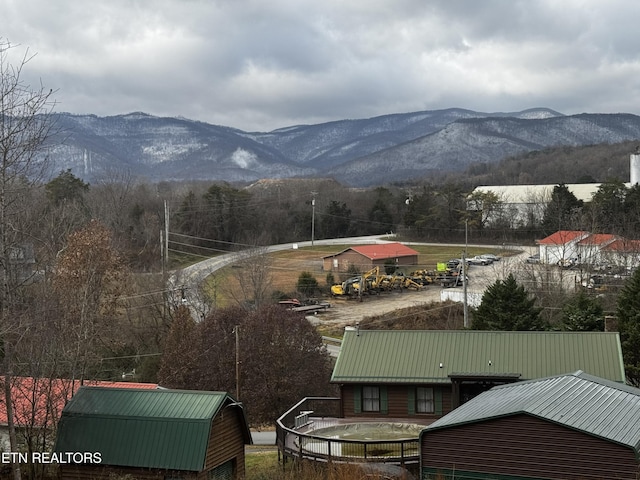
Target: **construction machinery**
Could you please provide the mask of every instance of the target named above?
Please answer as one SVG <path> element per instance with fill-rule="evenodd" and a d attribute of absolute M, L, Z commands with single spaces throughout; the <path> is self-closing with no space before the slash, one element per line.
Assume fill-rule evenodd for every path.
<path fill-rule="evenodd" d="M 359 276 L 352 277 L 340 284 L 332 285 L 331 292 L 333 296 L 361 296 L 367 294 L 379 294 L 380 292 L 412 288 L 420 291 L 424 285 L 432 282 L 432 277 L 428 276 L 413 275 L 407 276 L 400 272 L 390 275 L 380 274 L 380 267 L 375 267 Z"/>
<path fill-rule="evenodd" d="M 348 279 L 340 284 L 333 285 L 331 288 L 332 295 L 337 296 L 359 296 L 370 293 L 378 293 L 381 277 L 379 267 L 374 267 L 374 268 L 358 276 L 352 277 Z"/>

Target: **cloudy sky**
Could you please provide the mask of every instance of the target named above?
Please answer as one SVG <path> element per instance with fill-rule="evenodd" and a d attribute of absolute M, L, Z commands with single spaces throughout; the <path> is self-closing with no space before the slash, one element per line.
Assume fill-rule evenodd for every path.
<path fill-rule="evenodd" d="M 57 111 L 111 115 L 140 111 L 160 116 L 178 116 L 250 131 L 267 131 L 286 126 L 414 111 L 458 107 L 487 112 L 515 111 L 544 106 L 566 114 L 627 112 L 640 115 L 640 2 L 633 0 L 150 0 L 0 0 L 2 19 L 0 38 L 17 46 L 10 50 L 15 62 L 26 50 L 35 55 L 21 73 L 27 82 L 56 90 Z"/>

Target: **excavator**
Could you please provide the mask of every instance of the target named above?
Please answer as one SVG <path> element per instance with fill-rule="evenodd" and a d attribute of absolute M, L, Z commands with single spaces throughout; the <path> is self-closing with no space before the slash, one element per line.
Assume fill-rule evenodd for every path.
<path fill-rule="evenodd" d="M 374 267 L 374 268 L 358 276 L 350 278 L 340 284 L 336 284 L 331 287 L 331 292 L 333 296 L 359 296 L 370 293 L 379 293 L 381 276 L 379 267 Z"/>
<path fill-rule="evenodd" d="M 417 278 L 406 276 L 401 272 L 391 275 L 381 274 L 379 265 L 359 276 L 349 278 L 341 284 L 336 284 L 331 287 L 331 292 L 333 296 L 361 296 L 365 294 L 378 294 L 382 291 L 413 288 L 420 291 L 424 286 Z"/>

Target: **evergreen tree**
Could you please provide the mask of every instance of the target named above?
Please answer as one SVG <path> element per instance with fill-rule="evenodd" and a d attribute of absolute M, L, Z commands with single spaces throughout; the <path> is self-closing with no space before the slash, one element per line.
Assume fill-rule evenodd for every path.
<path fill-rule="evenodd" d="M 575 195 L 571 192 L 565 184 L 555 185 L 552 194 L 551 199 L 545 210 L 542 222 L 542 226 L 545 232 L 550 233 L 560 230 L 567 230 L 573 228 L 573 221 L 583 206 L 583 202 L 577 199 Z"/>
<path fill-rule="evenodd" d="M 305 271 L 300 273 L 297 284 L 297 290 L 307 297 L 311 296 L 319 289 L 319 285 L 316 279 L 313 274 L 307 271 Z"/>
<path fill-rule="evenodd" d="M 67 170 L 62 172 L 55 178 L 45 185 L 45 190 L 48 200 L 56 206 L 65 201 L 81 200 L 83 196 L 89 189 L 89 184 L 85 183 L 79 178 L 73 175 L 70 169 Z"/>
<path fill-rule="evenodd" d="M 627 380 L 636 387 L 640 387 L 640 269 L 636 269 L 633 275 L 627 280 L 618 297 L 617 306 L 617 311 L 618 325 Z"/>
<path fill-rule="evenodd" d="M 334 200 L 329 203 L 321 220 L 321 227 L 324 238 L 331 238 L 344 237 L 348 235 L 349 229 L 351 222 L 351 210 L 347 207 L 346 203 L 340 203 Z"/>
<path fill-rule="evenodd" d="M 387 202 L 379 197 L 375 201 L 368 214 L 368 219 L 370 223 L 370 229 L 373 234 L 393 231 L 395 227 L 394 226 L 393 217 L 388 208 Z"/>
<path fill-rule="evenodd" d="M 523 286 L 518 285 L 512 273 L 504 280 L 498 280 L 485 291 L 480 306 L 473 311 L 473 321 L 472 328 L 476 330 L 528 331 L 546 330 L 545 326 L 540 317 L 541 308 L 535 306 L 535 298 L 531 297 Z"/>
<path fill-rule="evenodd" d="M 625 210 L 624 205 L 627 192 L 627 188 L 623 182 L 618 180 L 611 180 L 601 184 L 597 191 L 593 195 L 590 205 L 594 224 L 592 230 L 596 233 L 619 233 L 625 222 Z"/>
<path fill-rule="evenodd" d="M 564 306 L 562 310 L 562 326 L 563 330 L 572 331 L 604 331 L 604 317 L 603 308 L 597 297 L 587 295 L 584 291 L 580 291 L 570 299 Z"/>

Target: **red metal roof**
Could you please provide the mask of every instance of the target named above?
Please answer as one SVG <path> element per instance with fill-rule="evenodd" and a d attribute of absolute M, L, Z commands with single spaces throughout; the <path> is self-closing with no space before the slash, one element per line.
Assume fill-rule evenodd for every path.
<path fill-rule="evenodd" d="M 568 231 L 560 230 L 549 236 L 541 240 L 538 240 L 537 243 L 543 245 L 563 245 L 586 235 L 588 235 L 588 232 L 582 231 Z"/>
<path fill-rule="evenodd" d="M 383 259 L 418 255 L 418 252 L 398 242 L 391 243 L 366 245 L 351 247 L 351 249 L 373 260 L 376 259 Z"/>
<path fill-rule="evenodd" d="M 22 377 L 11 377 L 11 388 L 14 417 L 16 426 L 25 425 L 44 427 L 54 426 L 58 420 L 66 403 L 77 391 L 82 386 L 112 387 L 142 389 L 157 389 L 159 384 L 147 383 L 99 381 L 73 381 L 67 379 L 57 379 Z M 0 425 L 7 425 L 7 417 L 6 406 L 3 393 L 0 402 Z M 0 383 L 4 384 L 4 376 Z"/>
<path fill-rule="evenodd" d="M 640 240 L 631 240 L 623 238 L 617 238 L 617 239 L 604 247 L 603 250 L 608 251 L 627 253 L 640 253 Z"/>
<path fill-rule="evenodd" d="M 592 234 L 587 237 L 579 241 L 577 245 L 582 245 L 603 246 L 609 244 L 619 238 L 615 235 L 611 234 Z"/>

